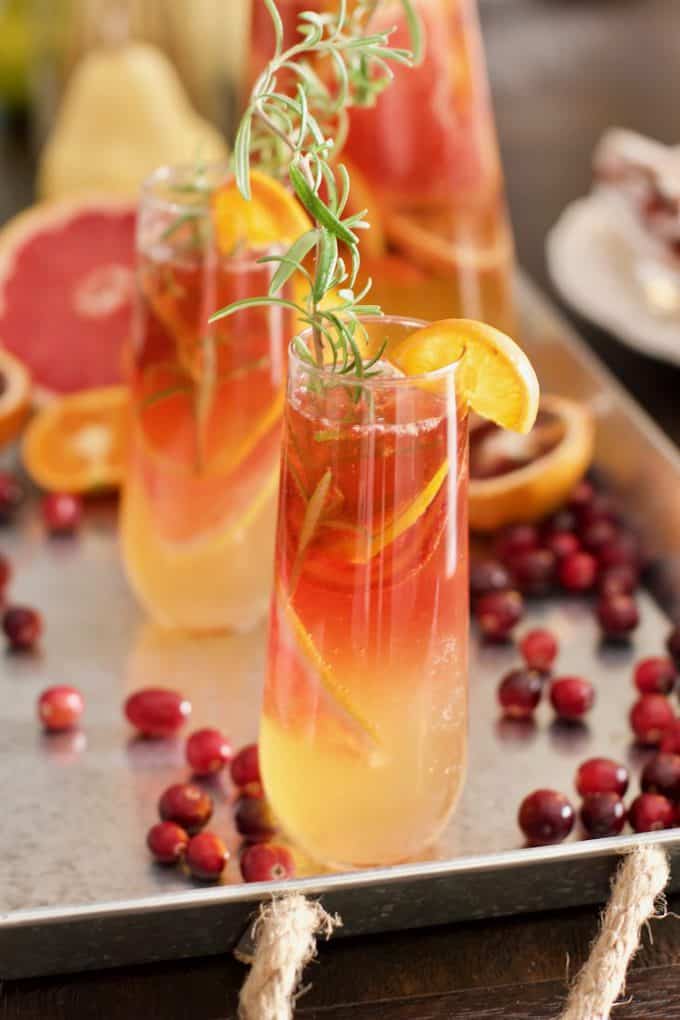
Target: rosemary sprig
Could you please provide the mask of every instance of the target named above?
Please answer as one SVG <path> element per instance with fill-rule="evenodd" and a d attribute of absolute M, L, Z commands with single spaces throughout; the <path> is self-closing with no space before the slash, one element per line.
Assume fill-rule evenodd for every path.
<path fill-rule="evenodd" d="M 421 57 L 421 28 L 411 0 L 400 0 L 411 36 L 411 50 L 389 46 L 391 31 L 370 31 L 370 21 L 380 0 L 357 0 L 350 13 L 346 0 L 338 0 L 336 13 L 303 12 L 298 23 L 299 42 L 283 50 L 283 26 L 275 0 L 255 0 L 266 5 L 274 26 L 275 53 L 255 83 L 236 136 L 233 156 L 235 179 L 244 198 L 251 199 L 249 175 L 251 162 L 277 173 L 284 167 L 290 185 L 313 225 L 282 254 L 269 255 L 260 260 L 279 263 L 266 296 L 236 302 L 212 315 L 212 323 L 248 306 L 273 305 L 294 309 L 312 333 L 312 351 L 297 337 L 295 350 L 309 364 L 326 365 L 338 374 L 365 377 L 376 374 L 375 365 L 383 351 L 367 362 L 361 354 L 362 317 L 382 314 L 380 307 L 366 301 L 372 281 L 356 291 L 360 264 L 360 232 L 369 228 L 365 210 L 345 216 L 351 181 L 346 166 L 334 162 L 346 134 L 348 111 L 352 106 L 370 106 L 393 79 L 392 64 L 411 65 Z M 300 305 L 278 295 L 296 272 L 309 281 L 309 295 Z M 293 96 L 279 84 L 284 75 L 296 82 Z M 310 253 L 313 257 L 313 271 L 308 270 Z"/>

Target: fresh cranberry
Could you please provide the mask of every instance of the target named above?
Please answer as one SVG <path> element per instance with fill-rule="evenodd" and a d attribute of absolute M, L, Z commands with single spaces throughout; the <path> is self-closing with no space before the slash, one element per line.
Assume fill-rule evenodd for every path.
<path fill-rule="evenodd" d="M 6 472 L 0 472 L 0 524 L 5 525 L 11 522 L 15 513 L 23 499 L 23 491 L 21 486 L 17 479 L 12 475 Z"/>
<path fill-rule="evenodd" d="M 581 797 L 596 793 L 614 793 L 621 797 L 626 793 L 629 782 L 629 774 L 625 766 L 607 758 L 598 757 L 587 760 L 580 765 L 577 771 L 575 781 L 576 788 Z"/>
<path fill-rule="evenodd" d="M 474 614 L 483 636 L 489 641 L 502 641 L 506 640 L 523 615 L 524 609 L 523 599 L 519 592 L 512 591 L 491 592 L 481 597 L 477 602 L 474 608 Z"/>
<path fill-rule="evenodd" d="M 163 821 L 152 826 L 147 835 L 147 846 L 157 862 L 165 864 L 173 864 L 178 862 L 184 854 L 189 841 L 189 836 L 183 828 L 171 821 Z"/>
<path fill-rule="evenodd" d="M 594 585 L 597 573 L 597 562 L 591 554 L 579 551 L 567 556 L 559 563 L 558 576 L 562 587 L 569 591 L 581 592 L 590 590 Z"/>
<path fill-rule="evenodd" d="M 533 629 L 525 634 L 519 644 L 520 651 L 529 669 L 545 672 L 550 670 L 558 653 L 558 642 L 554 635 L 546 629 Z"/>
<path fill-rule="evenodd" d="M 579 720 L 592 708 L 595 698 L 595 693 L 592 683 L 586 679 L 576 676 L 567 676 L 554 680 L 550 688 L 550 699 L 554 709 L 560 718 L 571 721 Z"/>
<path fill-rule="evenodd" d="M 591 483 L 588 480 L 584 479 L 575 486 L 570 495 L 567 504 L 568 508 L 577 513 L 583 510 L 583 508 L 591 504 L 595 496 L 595 492 Z"/>
<path fill-rule="evenodd" d="M 253 786 L 261 786 L 261 777 L 259 765 L 259 756 L 258 745 L 254 743 L 245 746 L 236 754 L 231 763 L 230 772 L 232 781 L 237 788 L 244 789 Z"/>
<path fill-rule="evenodd" d="M 165 790 L 158 803 L 158 808 L 161 819 L 165 821 L 172 821 L 180 825 L 192 834 L 203 828 L 211 818 L 213 810 L 212 798 L 198 786 L 187 783 L 173 784 Z"/>
<path fill-rule="evenodd" d="M 516 587 L 524 594 L 534 596 L 544 596 L 549 593 L 554 583 L 556 567 L 556 559 L 554 553 L 545 548 L 536 548 L 515 553 L 507 560 L 507 564 L 512 574 Z"/>
<path fill-rule="evenodd" d="M 587 551 L 597 555 L 600 550 L 605 546 L 615 541 L 618 535 L 618 530 L 614 524 L 609 520 L 603 518 L 595 521 L 584 527 L 581 533 L 581 541 L 584 547 Z"/>
<path fill-rule="evenodd" d="M 247 882 L 276 881 L 291 878 L 295 872 L 295 862 L 292 854 L 286 847 L 272 843 L 262 842 L 245 847 L 240 857 L 240 866 L 243 879 Z"/>
<path fill-rule="evenodd" d="M 187 720 L 191 712 L 191 703 L 178 692 L 163 688 L 144 688 L 130 695 L 125 702 L 124 711 L 129 722 L 142 734 L 149 737 L 165 737 L 173 735 Z"/>
<path fill-rule="evenodd" d="M 68 493 L 50 493 L 43 498 L 41 509 L 44 523 L 48 531 L 54 535 L 69 535 L 74 533 L 80 525 L 83 514 L 83 505 L 81 497 Z"/>
<path fill-rule="evenodd" d="M 497 693 L 498 700 L 505 716 L 519 719 L 531 717 L 540 700 L 543 684 L 542 676 L 538 671 L 527 669 L 516 669 L 505 675 L 500 682 Z"/>
<path fill-rule="evenodd" d="M 591 526 L 594 523 L 601 520 L 606 520 L 612 522 L 616 522 L 619 516 L 618 512 L 611 499 L 603 493 L 597 491 L 588 503 L 579 508 L 576 512 L 581 533 Z"/>
<path fill-rule="evenodd" d="M 229 853 L 224 843 L 214 832 L 205 831 L 193 836 L 186 846 L 185 861 L 193 877 L 203 880 L 217 880 L 222 873 L 229 859 Z"/>
<path fill-rule="evenodd" d="M 502 562 L 507 564 L 515 555 L 538 547 L 540 543 L 538 529 L 532 524 L 517 524 L 508 526 L 500 531 L 495 540 L 495 551 L 497 556 Z"/>
<path fill-rule="evenodd" d="M 185 750 L 187 762 L 197 776 L 206 776 L 219 772 L 231 759 L 233 754 L 231 745 L 219 730 L 211 728 L 206 728 L 195 731 L 187 740 Z"/>
<path fill-rule="evenodd" d="M 237 831 L 243 836 L 251 840 L 265 840 L 276 834 L 278 828 L 266 800 L 262 797 L 246 796 L 240 796 L 235 803 L 234 816 Z"/>
<path fill-rule="evenodd" d="M 574 810 L 568 799 L 561 793 L 548 789 L 539 789 L 525 797 L 519 809 L 518 822 L 521 829 L 532 845 L 545 845 L 560 842 L 568 836 L 574 825 Z"/>
<path fill-rule="evenodd" d="M 674 719 L 673 723 L 665 730 L 661 742 L 659 746 L 661 751 L 676 754 L 680 754 L 680 719 Z"/>
<path fill-rule="evenodd" d="M 632 595 L 638 586 L 638 573 L 630 564 L 620 564 L 601 571 L 598 577 L 598 590 L 601 596 L 606 597 L 621 594 Z"/>
<path fill-rule="evenodd" d="M 605 636 L 609 638 L 626 638 L 639 624 L 639 612 L 635 600 L 630 596 L 621 594 L 601 598 L 597 606 L 597 617 L 601 628 Z"/>
<path fill-rule="evenodd" d="M 673 711 L 668 701 L 663 695 L 655 694 L 644 694 L 635 703 L 630 712 L 630 725 L 637 738 L 641 743 L 651 745 L 659 745 L 665 734 L 676 720 Z"/>
<path fill-rule="evenodd" d="M 622 831 L 626 818 L 626 810 L 623 802 L 617 794 L 612 792 L 587 794 L 583 801 L 580 811 L 581 824 L 588 835 L 593 838 L 600 838 L 617 835 Z"/>
<path fill-rule="evenodd" d="M 473 600 L 493 591 L 504 591 L 511 587 L 511 579 L 508 570 L 499 562 L 492 560 L 487 560 L 472 565 L 470 575 L 470 592 Z"/>
<path fill-rule="evenodd" d="M 67 731 L 74 728 L 79 721 L 84 709 L 84 701 L 82 696 L 76 688 L 66 685 L 57 685 L 46 689 L 40 696 L 38 702 L 38 715 L 45 729 L 51 732 Z"/>
<path fill-rule="evenodd" d="M 640 785 L 643 792 L 661 794 L 673 801 L 680 800 L 680 755 L 666 752 L 661 752 L 653 756 L 645 765 L 641 775 Z"/>
<path fill-rule="evenodd" d="M 628 819 L 634 832 L 646 832 L 672 828 L 675 814 L 673 806 L 667 798 L 661 795 L 650 793 L 643 793 L 634 799 L 629 808 Z"/>
<path fill-rule="evenodd" d="M 650 657 L 640 661 L 637 665 L 634 672 L 634 684 L 641 693 L 652 693 L 667 694 L 671 692 L 677 679 L 677 673 L 673 663 L 668 657 Z"/>
<path fill-rule="evenodd" d="M 666 645 L 667 649 L 677 668 L 680 669 L 680 623 L 672 630 L 667 639 Z"/>
<path fill-rule="evenodd" d="M 558 561 L 565 559 L 580 550 L 580 543 L 577 537 L 573 533 L 565 531 L 566 532 L 556 532 L 546 537 L 545 542 L 546 548 L 551 551 Z"/>
<path fill-rule="evenodd" d="M 12 568 L 8 559 L 0 552 L 0 597 L 2 596 L 12 577 Z"/>
<path fill-rule="evenodd" d="M 563 534 L 575 531 L 577 525 L 577 521 L 574 512 L 566 508 L 562 508 L 543 521 L 541 532 L 544 543 L 552 536 L 559 533 Z"/>
<path fill-rule="evenodd" d="M 21 606 L 12 606 L 5 611 L 2 620 L 2 626 L 11 648 L 18 651 L 27 651 L 34 647 L 42 634 L 42 619 L 39 613 L 32 608 Z"/>
<path fill-rule="evenodd" d="M 618 532 L 610 541 L 601 545 L 597 552 L 598 565 L 603 571 L 616 566 L 629 566 L 637 572 L 640 560 L 640 550 L 638 540 L 629 532 Z"/>

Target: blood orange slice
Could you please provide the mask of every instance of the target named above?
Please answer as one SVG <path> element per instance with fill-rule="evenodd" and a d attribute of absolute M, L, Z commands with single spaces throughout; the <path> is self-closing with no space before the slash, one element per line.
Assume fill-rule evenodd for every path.
<path fill-rule="evenodd" d="M 85 200 L 35 205 L 9 222 L 0 233 L 0 343 L 24 363 L 32 375 L 40 397 L 118 383 L 122 377 L 122 349 L 130 334 L 134 271 L 135 205 L 129 201 L 89 198 Z"/>

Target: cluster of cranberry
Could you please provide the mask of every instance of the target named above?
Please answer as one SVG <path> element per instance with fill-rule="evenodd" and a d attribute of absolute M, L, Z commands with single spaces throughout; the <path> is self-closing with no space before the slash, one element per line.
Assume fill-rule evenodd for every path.
<path fill-rule="evenodd" d="M 512 670 L 501 679 L 496 695 L 506 718 L 527 719 L 531 717 L 538 705 L 558 652 L 558 641 L 550 631 L 543 629 L 535 629 L 527 633 L 518 644 L 526 667 Z M 549 691 L 550 701 L 558 717 L 570 721 L 578 721 L 593 707 L 595 699 L 594 687 L 590 681 L 578 676 L 563 676 L 552 679 Z"/>

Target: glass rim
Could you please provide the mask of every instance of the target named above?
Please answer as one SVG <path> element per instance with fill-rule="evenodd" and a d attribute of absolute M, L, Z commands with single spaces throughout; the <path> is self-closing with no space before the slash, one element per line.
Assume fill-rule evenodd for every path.
<path fill-rule="evenodd" d="M 173 181 L 181 182 L 185 180 L 191 175 L 197 173 L 198 168 L 196 162 L 187 161 L 175 163 L 163 164 L 155 168 L 143 181 L 141 187 L 141 201 L 147 199 L 171 211 L 182 211 L 189 205 L 193 208 L 209 210 L 208 191 L 194 202 L 187 202 L 179 199 L 174 200 L 166 194 L 159 193 L 157 189 L 166 186 L 171 193 Z M 227 160 L 209 162 L 201 167 L 200 171 L 215 180 L 215 184 L 229 179 L 234 176 Z"/>
<path fill-rule="evenodd" d="M 317 378 L 332 381 L 336 384 L 367 387 L 395 387 L 408 386 L 424 382 L 435 382 L 455 375 L 462 358 L 462 354 L 454 361 L 440 368 L 422 374 L 385 377 L 373 376 L 366 378 L 353 375 L 341 375 L 333 370 L 331 366 L 318 366 L 307 361 L 298 354 L 296 347 L 296 340 L 311 337 L 311 326 L 295 336 L 289 344 L 288 353 L 290 362 Z M 391 314 L 359 316 L 359 321 L 363 323 L 384 323 L 388 325 L 400 325 L 414 330 L 430 325 L 428 321 L 413 317 Z"/>

